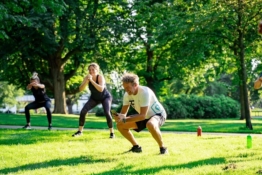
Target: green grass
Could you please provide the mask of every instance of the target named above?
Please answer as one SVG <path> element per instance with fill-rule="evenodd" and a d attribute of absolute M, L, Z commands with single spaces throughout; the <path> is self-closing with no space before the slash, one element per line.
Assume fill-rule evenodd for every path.
<path fill-rule="evenodd" d="M 196 132 L 198 126 L 202 127 L 203 132 L 215 132 L 238 133 L 253 133 L 262 134 L 262 118 L 257 117 L 253 117 L 252 120 L 253 130 L 246 129 L 245 124 L 245 120 L 233 119 L 187 119 L 171 120 L 167 120 L 165 124 L 161 128 L 162 131 L 179 131 Z M 79 115 L 65 115 L 53 114 L 53 126 L 55 127 L 74 128 L 78 128 L 78 123 Z M 25 125 L 25 118 L 24 114 L 0 114 L 0 125 L 21 125 L 19 126 Z M 85 128 L 96 129 L 106 129 L 107 127 L 106 121 L 105 117 L 97 117 L 90 113 L 86 118 Z M 31 115 L 31 122 L 32 126 L 47 126 L 47 122 L 46 115 L 41 114 L 37 115 L 33 114 L 35 115 Z"/>
<path fill-rule="evenodd" d="M 256 172 L 262 172 L 262 148 L 262 138 L 258 136 L 253 136 L 253 146 L 250 150 L 246 148 L 246 136 L 230 136 L 204 135 L 200 137 L 190 134 L 163 133 L 163 138 L 165 143 L 169 150 L 169 155 L 159 155 L 159 149 L 156 143 L 148 132 L 134 133 L 138 141 L 143 148 L 143 152 L 139 154 L 135 153 L 124 153 L 132 146 L 116 131 L 116 139 L 109 139 L 108 131 L 102 130 L 96 130 L 86 131 L 83 136 L 76 138 L 71 137 L 72 131 L 23 130 L 21 129 L 12 130 L 6 129 L 0 129 L 0 148 L 1 152 L 0 157 L 1 162 L 0 167 L 0 174 L 39 175 L 47 174 L 58 175 L 70 175 L 68 174 L 81 175 L 93 174 L 100 175 L 126 174 L 149 175 L 153 174 L 170 175 L 214 175 L 225 174 L 244 175 L 259 174 Z"/>
<path fill-rule="evenodd" d="M 45 174 L 64 175 L 87 175 L 91 174 L 102 175 L 124 174 L 131 175 L 216 175 L 226 174 L 233 175 L 243 175 L 262 174 L 262 137 L 259 135 L 252 135 L 253 139 L 253 146 L 250 150 L 246 148 L 246 138 L 247 134 L 241 135 L 216 135 L 205 134 L 205 132 L 230 132 L 261 133 L 262 120 L 258 118 L 253 118 L 252 121 L 254 129 L 252 131 L 244 129 L 245 121 L 236 119 L 206 120 L 168 120 L 161 130 L 170 131 L 191 131 L 196 132 L 197 126 L 201 125 L 203 129 L 203 133 L 201 137 L 197 137 L 196 134 L 188 134 L 172 132 L 163 132 L 163 140 L 169 151 L 169 155 L 159 155 L 159 148 L 149 132 L 145 132 L 137 133 L 133 132 L 143 150 L 142 154 L 130 153 L 123 153 L 131 148 L 131 144 L 125 139 L 121 135 L 116 129 L 116 139 L 108 139 L 109 135 L 104 117 L 97 117 L 91 115 L 87 117 L 85 128 L 99 128 L 103 130 L 86 130 L 83 136 L 75 138 L 71 137 L 73 130 L 54 130 L 50 131 L 46 130 L 0 129 L 0 174 L 39 175 Z M 77 128 L 78 124 L 78 115 L 57 115 L 53 114 L 53 123 L 54 127 L 62 127 Z M 0 114 L 0 125 L 25 125 L 25 115 L 4 114 Z M 47 120 L 45 115 L 32 115 L 31 122 L 33 126 L 47 126 Z"/>

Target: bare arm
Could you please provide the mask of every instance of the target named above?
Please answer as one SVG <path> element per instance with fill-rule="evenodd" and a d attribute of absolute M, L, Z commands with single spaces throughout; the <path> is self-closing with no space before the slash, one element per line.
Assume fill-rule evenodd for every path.
<path fill-rule="evenodd" d="M 259 89 L 261 87 L 262 81 L 262 77 L 258 78 L 254 83 L 254 89 Z"/>
<path fill-rule="evenodd" d="M 120 113 L 126 115 L 128 111 L 129 107 L 129 105 L 123 105 Z"/>
<path fill-rule="evenodd" d="M 79 87 L 79 91 L 83 91 L 86 87 L 89 82 L 89 79 L 88 74 L 83 80 L 83 81 Z"/>
<path fill-rule="evenodd" d="M 32 83 L 31 83 L 27 85 L 27 89 L 29 90 L 33 87 L 35 87 L 43 89 L 45 88 L 45 85 L 43 84 L 38 83 L 34 82 Z"/>
<path fill-rule="evenodd" d="M 31 83 L 27 85 L 27 89 L 30 90 L 32 87 Z"/>
<path fill-rule="evenodd" d="M 141 107 L 140 110 L 140 114 L 136 114 L 129 116 L 126 117 L 126 122 L 134 122 L 141 121 L 146 119 L 146 115 L 148 111 L 148 106 L 144 107 Z"/>
<path fill-rule="evenodd" d="M 129 105 L 126 105 L 122 107 L 121 112 L 121 113 L 116 116 L 114 116 L 117 123 L 118 122 L 124 122 L 124 123 L 127 122 L 135 122 L 145 120 L 148 109 L 148 106 L 144 107 L 141 107 L 140 110 L 140 114 L 136 114 L 129 116 L 126 117 L 127 112 L 129 108 Z M 125 121 L 125 122 L 124 121 L 122 120 L 125 119 Z"/>

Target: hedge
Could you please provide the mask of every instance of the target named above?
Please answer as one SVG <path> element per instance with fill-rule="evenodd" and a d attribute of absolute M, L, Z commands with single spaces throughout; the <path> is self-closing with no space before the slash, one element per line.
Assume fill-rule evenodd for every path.
<path fill-rule="evenodd" d="M 172 119 L 183 119 L 188 118 L 198 119 L 221 118 L 240 118 L 240 106 L 238 102 L 228 97 L 222 95 L 220 96 L 206 96 L 186 95 L 181 95 L 177 97 L 171 97 L 165 98 L 163 102 L 162 102 L 167 112 L 167 118 Z"/>

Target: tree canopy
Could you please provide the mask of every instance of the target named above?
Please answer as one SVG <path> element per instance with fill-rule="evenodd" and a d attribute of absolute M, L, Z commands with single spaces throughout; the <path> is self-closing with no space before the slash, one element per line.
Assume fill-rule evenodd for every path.
<path fill-rule="evenodd" d="M 66 113 L 66 96 L 78 93 L 78 87 L 87 71 L 86 67 L 91 62 L 97 62 L 105 73 L 117 72 L 119 76 L 126 71 L 136 72 L 141 78 L 141 84 L 145 84 L 154 90 L 157 95 L 163 97 L 181 93 L 205 95 L 216 92 L 225 94 L 241 102 L 241 117 L 247 121 L 247 127 L 252 128 L 249 110 L 249 93 L 253 93 L 252 82 L 257 71 L 253 68 L 252 60 L 261 61 L 261 37 L 257 32 L 258 23 L 262 18 L 262 5 L 260 0 L 225 0 L 217 1 L 213 0 L 197 1 L 184 0 L 174 1 L 165 0 L 101 1 L 95 0 L 85 1 L 81 0 L 39 1 L 32 1 L 24 0 L 17 2 L 13 0 L 0 4 L 0 20 L 4 24 L 0 31 L 1 79 L 22 87 L 26 84 L 31 73 L 36 70 L 39 74 L 41 81 L 45 84 L 49 92 L 55 99 L 55 113 Z"/>

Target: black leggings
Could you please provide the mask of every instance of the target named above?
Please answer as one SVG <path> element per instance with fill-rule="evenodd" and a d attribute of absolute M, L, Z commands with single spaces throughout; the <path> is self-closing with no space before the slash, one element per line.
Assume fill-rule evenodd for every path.
<path fill-rule="evenodd" d="M 113 127 L 112 118 L 110 111 L 112 102 L 112 97 L 110 96 L 100 101 L 96 101 L 90 98 L 87 102 L 82 109 L 80 113 L 79 124 L 79 126 L 84 126 L 85 122 L 85 120 L 87 112 L 99 104 L 102 103 L 103 108 L 106 118 L 108 127 L 111 128 Z"/>
<path fill-rule="evenodd" d="M 40 103 L 35 101 L 29 104 L 25 107 L 25 114 L 27 123 L 30 123 L 30 115 L 29 110 L 32 109 L 37 109 L 41 107 L 44 107 L 46 110 L 48 122 L 49 126 L 52 122 L 52 117 L 50 107 L 51 109 L 51 101 L 47 101 Z"/>

